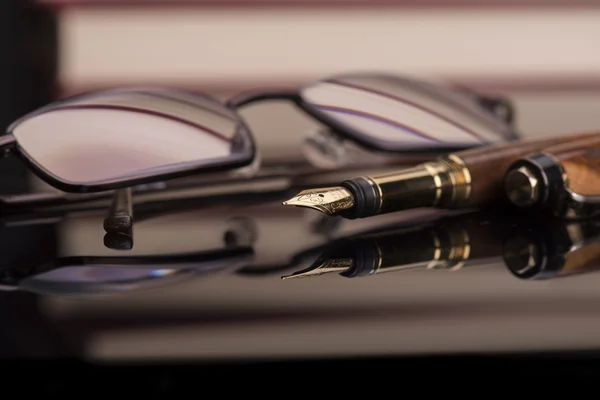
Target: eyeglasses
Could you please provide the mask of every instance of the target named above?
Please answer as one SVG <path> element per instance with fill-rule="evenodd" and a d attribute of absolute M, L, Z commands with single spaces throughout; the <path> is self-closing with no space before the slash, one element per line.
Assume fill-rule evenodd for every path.
<path fill-rule="evenodd" d="M 18 154 L 39 177 L 54 187 L 67 192 L 94 192 L 111 190 L 195 174 L 237 169 L 251 164 L 258 159 L 253 135 L 236 110 L 252 102 L 267 99 L 290 99 L 304 111 L 342 137 L 371 149 L 388 152 L 417 152 L 446 151 L 510 139 L 516 136 L 511 123 L 498 117 L 477 98 L 466 92 L 404 77 L 378 74 L 351 74 L 327 78 L 307 85 L 296 92 L 263 93 L 233 98 L 224 104 L 205 94 L 165 88 L 128 88 L 97 91 L 58 101 L 24 116 L 12 124 L 0 144 L 6 154 Z"/>
<path fill-rule="evenodd" d="M 364 149 L 371 158 L 372 152 L 419 160 L 444 152 L 514 139 L 519 136 L 513 125 L 513 108 L 505 99 L 484 96 L 457 86 L 445 86 L 401 76 L 367 73 L 335 76 L 310 83 L 296 91 L 245 93 L 223 103 L 206 94 L 171 88 L 125 88 L 96 91 L 57 101 L 30 113 L 11 124 L 6 135 L 0 137 L 0 147 L 6 155 L 16 154 L 45 182 L 64 192 L 89 193 L 122 190 L 114 196 L 106 231 L 131 225 L 131 187 L 192 175 L 210 174 L 221 171 L 246 171 L 246 176 L 253 176 L 260 166 L 260 154 L 256 147 L 254 135 L 238 112 L 241 107 L 264 100 L 289 100 L 305 113 L 326 127 L 326 131 L 307 138 L 304 152 L 308 160 L 319 168 L 337 167 L 361 156 Z M 348 147 L 359 151 L 347 152 Z"/>

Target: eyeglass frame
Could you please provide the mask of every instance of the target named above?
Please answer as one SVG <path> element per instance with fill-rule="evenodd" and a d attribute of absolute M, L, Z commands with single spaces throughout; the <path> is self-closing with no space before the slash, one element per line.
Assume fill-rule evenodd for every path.
<path fill-rule="evenodd" d="M 19 124 L 26 120 L 56 109 L 65 109 L 63 105 L 103 94 L 107 94 L 123 92 L 140 92 L 156 90 L 152 87 L 127 87 L 100 90 L 83 93 L 58 100 L 24 115 L 10 124 L 4 135 L 0 135 L 0 151 L 3 158 L 15 155 L 21 159 L 29 169 L 44 181 L 58 190 L 71 193 L 90 193 L 114 190 L 150 183 L 174 179 L 191 175 L 201 171 L 208 173 L 232 170 L 250 165 L 254 162 L 258 154 L 254 136 L 244 120 L 235 109 L 231 109 L 211 96 L 204 93 L 182 89 L 168 88 L 177 92 L 181 92 L 215 102 L 232 113 L 236 118 L 238 131 L 234 134 L 238 137 L 244 136 L 246 148 L 240 156 L 230 155 L 225 159 L 214 160 L 210 159 L 176 164 L 177 170 L 160 173 L 153 173 L 134 178 L 110 178 L 99 184 L 89 184 L 67 183 L 50 173 L 31 157 L 18 144 L 17 139 L 11 134 Z M 91 106 L 80 105 L 76 106 L 66 106 L 67 109 L 100 108 L 96 106 Z M 128 108 L 127 111 L 149 114 L 153 113 L 140 109 Z M 169 115 L 169 119 L 190 125 L 193 124 Z M 170 165 L 156 168 L 174 169 Z M 170 97 L 171 101 L 182 102 L 182 100 Z M 188 164 L 189 166 L 183 168 L 181 164 Z M 195 128 L 203 128 L 198 126 L 194 125 Z M 160 116 L 167 118 L 166 114 Z"/>

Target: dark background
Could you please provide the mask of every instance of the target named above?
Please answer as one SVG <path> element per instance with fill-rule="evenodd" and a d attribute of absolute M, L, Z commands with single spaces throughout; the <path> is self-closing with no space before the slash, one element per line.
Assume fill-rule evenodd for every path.
<path fill-rule="evenodd" d="M 0 52 L 3 56 L 0 62 L 0 126 L 6 127 L 13 121 L 24 114 L 53 100 L 55 96 L 54 88 L 56 69 L 56 26 L 53 12 L 42 8 L 28 6 L 26 2 L 17 0 L 0 1 Z M 0 330 L 0 357 L 47 356 L 56 355 L 55 343 L 46 343 L 47 337 L 36 334 L 40 329 L 47 330 L 37 310 L 37 298 L 30 294 L 0 292 L 0 325 L 6 328 Z M 36 244 L 42 245 L 45 235 L 31 229 L 23 229 L 19 232 L 12 230 L 10 235 L 0 234 L 3 248 L 22 249 L 22 252 L 5 252 L 0 263 L 0 268 L 24 261 L 22 254 L 30 254 L 30 258 L 37 258 Z M 30 190 L 27 170 L 18 158 L 9 157 L 0 161 L 0 194 L 10 194 L 26 192 Z"/>

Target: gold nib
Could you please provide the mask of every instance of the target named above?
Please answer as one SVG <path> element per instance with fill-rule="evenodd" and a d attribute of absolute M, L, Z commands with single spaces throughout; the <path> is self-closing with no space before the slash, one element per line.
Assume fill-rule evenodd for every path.
<path fill-rule="evenodd" d="M 322 212 L 328 215 L 332 215 L 340 211 L 352 208 L 354 205 L 354 199 L 352 194 L 346 189 L 342 187 L 329 187 L 325 188 L 310 189 L 302 191 L 292 198 L 282 203 L 284 205 L 304 207 L 311 208 Z"/>
<path fill-rule="evenodd" d="M 282 276 L 282 279 L 302 277 L 317 276 L 322 275 L 328 273 L 336 272 L 340 273 L 349 270 L 353 265 L 353 259 L 328 259 L 323 262 L 319 261 L 312 266 L 304 270 L 298 271 L 286 276 Z"/>

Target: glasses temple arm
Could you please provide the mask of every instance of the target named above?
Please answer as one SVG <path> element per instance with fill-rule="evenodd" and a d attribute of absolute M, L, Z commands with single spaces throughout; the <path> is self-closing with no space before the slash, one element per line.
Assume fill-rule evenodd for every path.
<path fill-rule="evenodd" d="M 131 231 L 133 227 L 133 208 L 132 193 L 131 186 L 127 188 L 119 189 L 114 192 L 108 214 L 104 221 L 103 227 L 107 233 L 127 233 Z"/>
<path fill-rule="evenodd" d="M 498 118 L 510 125 L 515 124 L 515 108 L 513 102 L 507 97 L 500 95 L 493 95 L 480 92 L 472 89 L 463 85 L 454 84 L 454 88 L 460 92 L 472 97 L 480 106 L 492 113 Z"/>
<path fill-rule="evenodd" d="M 495 114 L 499 118 L 508 124 L 512 125 L 515 121 L 515 111 L 513 103 L 507 98 L 499 96 L 488 96 L 479 94 L 476 97 L 477 102 L 484 108 Z"/>

